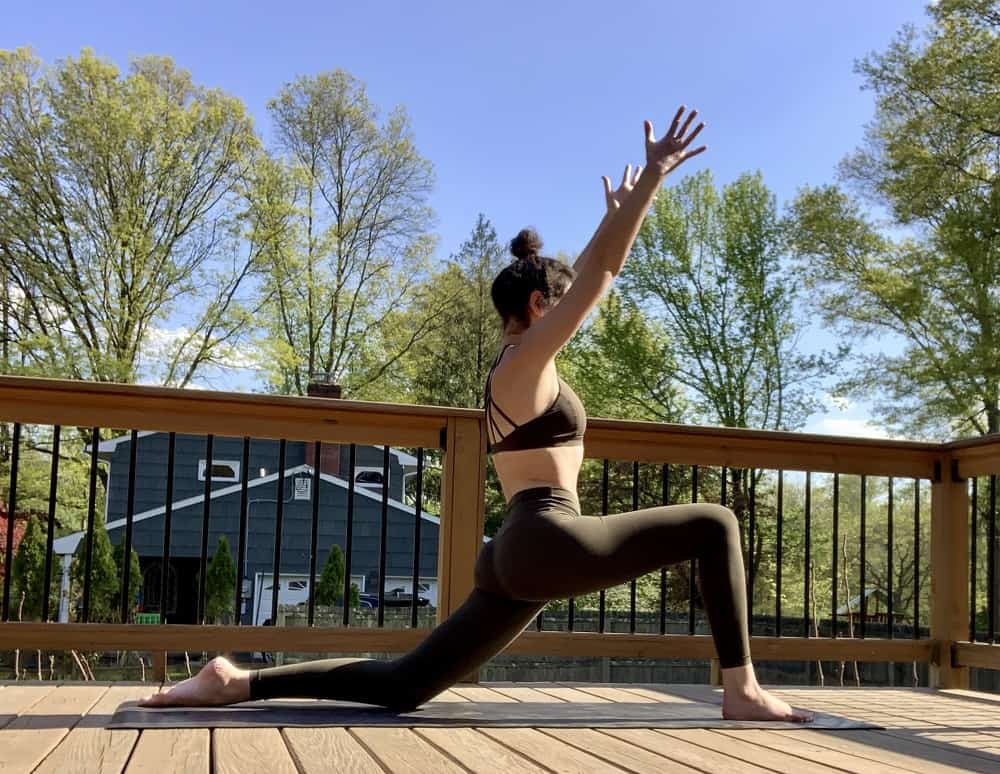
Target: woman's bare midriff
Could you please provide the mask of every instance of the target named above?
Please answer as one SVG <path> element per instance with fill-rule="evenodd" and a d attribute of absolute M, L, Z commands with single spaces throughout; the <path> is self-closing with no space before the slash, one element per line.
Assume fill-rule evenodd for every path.
<path fill-rule="evenodd" d="M 575 492 L 577 487 L 578 476 L 584 455 L 584 447 L 580 445 L 521 450 L 495 453 L 492 457 L 506 502 L 510 500 L 517 492 L 528 488 L 544 486 L 559 487 Z"/>

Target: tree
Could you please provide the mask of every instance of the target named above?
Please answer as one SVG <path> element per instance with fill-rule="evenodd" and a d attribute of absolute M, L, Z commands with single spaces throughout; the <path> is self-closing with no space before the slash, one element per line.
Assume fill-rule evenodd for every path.
<path fill-rule="evenodd" d="M 596 319 L 575 336 L 559 355 L 558 363 L 591 415 L 616 418 L 672 422 L 681 422 L 687 405 L 673 376 L 674 358 L 670 340 L 660 325 L 646 317 L 638 305 L 622 297 L 620 293 L 611 291 L 599 307 Z"/>
<path fill-rule="evenodd" d="M 233 614 L 234 594 L 236 579 L 236 567 L 225 536 L 220 536 L 216 550 L 208 565 L 206 579 L 206 616 L 209 621 L 220 623 L 228 623 Z"/>
<path fill-rule="evenodd" d="M 111 543 L 103 522 L 96 520 L 92 534 L 91 564 L 89 602 L 89 622 L 116 622 L 120 620 L 120 584 L 121 572 L 114 556 Z M 78 600 L 81 607 L 86 567 L 87 535 L 80 540 L 75 552 L 71 567 L 72 597 Z"/>
<path fill-rule="evenodd" d="M 368 100 L 363 84 L 344 71 L 336 70 L 286 84 L 268 106 L 276 137 L 276 165 L 285 179 L 282 195 L 291 212 L 276 241 L 262 289 L 264 304 L 260 321 L 266 334 L 260 343 L 263 368 L 273 391 L 303 395 L 313 373 L 324 373 L 342 385 L 350 396 L 377 395 L 386 372 L 427 331 L 424 321 L 402 331 L 394 324 L 424 273 L 432 242 L 427 232 L 431 215 L 425 202 L 432 183 L 431 165 L 417 153 L 406 112 L 397 107 L 380 126 L 377 108 Z"/>
<path fill-rule="evenodd" d="M 425 285 L 426 306 L 412 311 L 417 318 L 411 324 L 432 313 L 431 328 L 421 341 L 415 344 L 406 358 L 407 381 L 410 386 L 411 399 L 419 403 L 476 408 L 482 407 L 485 378 L 499 347 L 502 330 L 491 296 L 492 281 L 505 265 L 504 252 L 494 228 L 485 215 L 479 214 L 472 232 L 443 270 L 433 276 Z"/>
<path fill-rule="evenodd" d="M 889 214 L 891 231 L 881 229 L 860 204 L 836 186 L 803 190 L 793 206 L 796 250 L 828 324 L 845 336 L 901 343 L 900 354 L 877 352 L 861 357 L 844 389 L 865 396 L 876 395 L 875 411 L 886 425 L 908 435 L 946 437 L 1000 432 L 1000 187 L 1000 14 L 995 3 L 984 0 L 944 0 L 927 8 L 932 22 L 923 34 L 905 27 L 886 51 L 868 56 L 856 66 L 876 98 L 876 112 L 863 146 L 841 163 L 840 179 Z"/>
<path fill-rule="evenodd" d="M 27 49 L 0 52 L 0 275 L 5 281 L 3 324 L 4 363 L 25 372 L 101 381 L 133 382 L 154 364 L 142 362 L 142 354 L 160 347 L 165 368 L 153 377 L 173 386 L 185 386 L 203 365 L 228 355 L 247 325 L 238 292 L 254 266 L 255 246 L 241 239 L 237 205 L 243 197 L 240 188 L 258 143 L 249 117 L 239 99 L 197 85 L 168 58 L 150 56 L 134 59 L 126 76 L 88 50 L 47 70 Z M 155 326 L 180 306 L 190 315 L 184 326 L 163 348 Z"/>
<path fill-rule="evenodd" d="M 339 545 L 334 544 L 331 549 L 316 588 L 315 599 L 317 604 L 325 606 L 333 606 L 343 600 L 344 578 L 346 570 L 344 557 Z"/>
<path fill-rule="evenodd" d="M 129 571 L 129 600 L 128 615 L 130 620 L 135 612 L 143 590 L 143 581 L 138 554 L 133 547 L 130 554 Z M 123 569 L 124 561 L 124 539 L 121 539 L 113 548 L 113 559 L 116 569 L 116 578 L 119 579 L 119 584 L 123 583 L 124 575 Z M 121 594 L 122 588 L 120 584 L 115 590 L 116 599 L 112 599 L 112 604 L 117 601 L 119 618 L 120 614 Z"/>
<path fill-rule="evenodd" d="M 39 518 L 30 518 L 12 564 L 12 588 L 11 603 L 12 611 L 16 614 L 23 594 L 22 617 L 27 620 L 41 619 L 45 586 L 46 543 L 47 528 Z M 53 563 L 49 585 L 50 600 L 49 609 L 50 616 L 58 611 L 59 591 L 59 568 L 57 563 Z"/>
<path fill-rule="evenodd" d="M 621 279 L 624 293 L 657 321 L 673 350 L 673 359 L 663 365 L 683 388 L 695 420 L 730 427 L 791 430 L 801 426 L 820 405 L 815 390 L 835 360 L 827 355 L 805 355 L 796 350 L 802 326 L 795 316 L 797 285 L 781 263 L 787 245 L 773 194 L 766 187 L 760 174 L 744 174 L 717 192 L 710 171 L 684 178 L 677 186 L 659 192 L 650 216 L 645 220 Z M 758 477 L 750 470 L 729 470 L 731 505 L 745 527 Z M 750 553 L 760 557 L 762 533 L 757 532 Z M 749 563 L 756 575 L 760 562 Z"/>

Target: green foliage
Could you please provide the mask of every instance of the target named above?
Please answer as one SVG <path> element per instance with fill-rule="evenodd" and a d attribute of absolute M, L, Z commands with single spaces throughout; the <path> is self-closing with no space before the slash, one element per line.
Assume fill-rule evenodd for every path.
<path fill-rule="evenodd" d="M 793 206 L 794 241 L 800 264 L 828 324 L 847 337 L 898 340 L 904 351 L 895 357 L 879 353 L 861 357 L 843 389 L 870 399 L 873 393 L 881 397 L 875 408 L 882 420 L 902 433 L 942 438 L 1000 432 L 1000 238 L 1000 138 L 996 118 L 1000 113 L 1000 19 L 995 4 L 984 0 L 946 0 L 927 7 L 933 21 L 923 34 L 906 27 L 885 51 L 865 58 L 857 68 L 876 97 L 876 114 L 868 129 L 865 144 L 841 164 L 841 179 L 891 213 L 893 232 L 883 232 L 848 195 L 834 187 L 803 190 Z"/>
<path fill-rule="evenodd" d="M 595 321 L 580 331 L 558 355 L 557 364 L 592 416 L 671 422 L 681 422 L 686 408 L 686 402 L 673 376 L 675 366 L 672 345 L 662 326 L 645 315 L 638 304 L 623 299 L 620 293 L 612 291 L 600 306 Z"/>
<path fill-rule="evenodd" d="M 258 245 L 237 243 L 241 225 L 236 213 L 243 179 L 258 142 L 242 101 L 197 85 L 168 58 L 152 56 L 133 59 L 127 75 L 86 48 L 78 58 L 67 57 L 48 69 L 26 49 L 0 52 L 0 272 L 6 299 L 12 289 L 22 301 L 3 306 L 14 349 L 2 365 L 20 372 L 102 381 L 135 382 L 141 375 L 140 351 L 149 356 L 151 330 L 181 303 L 192 316 L 183 335 L 165 346 L 155 359 L 164 365 L 156 377 L 166 384 L 185 386 L 202 364 L 227 355 L 247 325 L 236 291 L 247 276 Z"/>
<path fill-rule="evenodd" d="M 94 622 L 118 622 L 120 618 L 120 575 L 119 564 L 115 559 L 111 543 L 103 523 L 98 518 L 94 523 L 90 582 L 89 621 Z M 72 597 L 78 604 L 82 604 L 87 544 L 87 537 L 83 536 L 77 547 L 71 566 Z"/>
<path fill-rule="evenodd" d="M 130 552 L 129 573 L 129 606 L 128 618 L 130 622 L 137 608 L 138 601 L 143 589 L 143 581 L 138 554 L 134 548 Z M 119 585 L 116 590 L 117 604 L 120 609 L 121 591 L 121 584 L 124 577 L 123 567 L 124 561 L 124 535 L 121 540 L 113 548 L 112 555 L 116 570 L 116 576 L 119 580 Z"/>
<path fill-rule="evenodd" d="M 316 589 L 315 596 L 316 605 L 332 606 L 343 600 L 345 565 L 343 553 L 339 545 L 334 544 L 331 549 L 324 565 L 322 573 Z"/>
<path fill-rule="evenodd" d="M 24 535 L 13 561 L 11 605 L 16 615 L 23 598 L 23 607 L 20 612 L 22 620 L 36 620 L 41 618 L 43 607 L 43 598 L 45 586 L 46 526 L 40 519 L 30 518 L 28 522 Z M 51 619 L 58 612 L 59 598 L 59 584 L 60 568 L 58 562 L 54 561 L 51 571 L 49 615 Z"/>
<path fill-rule="evenodd" d="M 400 323 L 426 269 L 433 242 L 427 232 L 431 214 L 426 202 L 433 178 L 430 164 L 417 153 L 405 109 L 395 108 L 382 123 L 361 82 L 341 69 L 300 78 L 285 85 L 267 107 L 277 141 L 273 163 L 272 198 L 260 210 L 277 209 L 280 216 L 267 216 L 273 225 L 262 280 L 261 310 L 256 320 L 265 333 L 259 343 L 261 364 L 272 392 L 304 394 L 311 375 L 322 372 L 344 387 L 346 396 L 385 399 L 398 358 L 428 331 L 428 315 Z"/>
<path fill-rule="evenodd" d="M 217 623 L 230 623 L 233 615 L 234 597 L 236 578 L 236 566 L 229 549 L 228 542 L 225 536 L 220 536 L 216 550 L 208 565 L 206 579 L 206 616 L 209 621 Z"/>
<path fill-rule="evenodd" d="M 802 323 L 795 318 L 796 285 L 792 276 L 782 268 L 784 239 L 773 196 L 759 174 L 745 174 L 717 191 L 709 171 L 684 178 L 677 186 L 659 192 L 652 214 L 646 219 L 621 278 L 626 297 L 657 315 L 664 347 L 669 342 L 675 357 L 661 365 L 684 387 L 696 421 L 733 427 L 794 430 L 819 406 L 815 389 L 834 361 L 828 356 L 805 356 L 795 350 Z"/>

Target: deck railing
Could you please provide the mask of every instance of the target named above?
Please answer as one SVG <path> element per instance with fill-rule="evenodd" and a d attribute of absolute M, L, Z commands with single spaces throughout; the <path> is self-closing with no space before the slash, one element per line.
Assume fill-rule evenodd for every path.
<path fill-rule="evenodd" d="M 996 644 L 996 476 L 1000 471 L 1000 438 L 935 444 L 595 419 L 589 420 L 581 495 L 585 512 L 610 511 L 610 468 L 631 465 L 628 495 L 617 499 L 633 507 L 710 498 L 733 507 L 741 515 L 751 599 L 759 599 L 754 613 L 775 616 L 771 636 L 753 636 L 753 654 L 759 660 L 914 662 L 929 664 L 932 686 L 968 687 L 968 666 L 1000 668 L 1000 648 Z M 235 535 L 236 609 L 241 607 L 247 548 L 248 463 L 251 440 L 279 441 L 278 491 L 284 493 L 286 443 L 306 441 L 319 461 L 325 444 L 351 445 L 348 476 L 345 595 L 350 587 L 355 451 L 359 445 L 382 446 L 386 473 L 390 447 L 415 449 L 417 460 L 413 549 L 413 590 L 419 577 L 425 451 L 440 458 L 439 537 L 437 554 L 438 620 L 446 618 L 473 588 L 473 567 L 484 536 L 487 469 L 485 425 L 481 411 L 318 398 L 281 397 L 0 376 L 0 422 L 12 423 L 9 489 L 0 633 L 0 649 L 120 649 L 152 652 L 158 677 L 163 674 L 167 651 L 401 652 L 411 648 L 428 633 L 417 625 L 415 592 L 410 629 L 382 627 L 387 525 L 388 475 L 381 492 L 378 628 L 351 628 L 349 605 L 337 629 L 313 626 L 318 524 L 326 517 L 319 509 L 319 464 L 312 466 L 308 627 L 107 623 L 90 623 L 89 581 L 98 469 L 97 443 L 92 442 L 84 553 L 84 586 L 76 623 L 55 623 L 49 583 L 45 583 L 42 622 L 17 622 L 10 590 L 21 428 L 27 425 L 50 426 L 52 451 L 45 576 L 57 574 L 53 543 L 60 440 L 66 428 L 80 428 L 99 441 L 99 427 L 131 430 L 124 556 L 131 555 L 138 430 L 168 432 L 161 599 L 169 563 L 175 437 L 183 433 L 205 437 L 205 459 L 211 461 L 214 438 L 242 438 L 239 527 Z M 713 659 L 715 648 L 699 623 L 693 565 L 669 571 L 688 581 L 687 633 L 668 633 L 667 570 L 660 571 L 659 632 L 638 632 L 636 583 L 629 590 L 629 632 L 608 632 L 605 594 L 599 597 L 594 631 L 579 631 L 581 609 L 569 599 L 563 631 L 545 631 L 541 617 L 508 648 L 507 654 Z M 205 476 L 197 609 L 204 621 L 212 484 L 211 464 Z M 885 627 L 871 611 L 868 551 L 887 554 L 887 570 L 872 600 L 886 598 Z M 855 560 L 847 564 L 847 542 L 841 550 L 846 481 L 860 518 Z M 832 526 L 828 577 L 815 576 L 817 514 Z M 912 529 L 906 576 L 893 572 L 898 530 Z M 282 495 L 276 501 L 273 581 L 281 577 Z M 803 592 L 790 623 L 786 602 L 793 565 Z M 130 620 L 129 572 L 121 578 L 121 620 Z M 840 613 L 851 583 L 857 583 L 858 609 Z M 772 566 L 773 588 L 758 589 L 759 568 Z M 903 583 L 913 594 L 906 610 L 893 609 Z M 976 614 L 985 597 L 987 627 L 977 627 Z M 866 523 L 870 504 L 877 502 L 880 524 Z M 272 582 L 272 610 L 278 610 L 278 582 Z M 792 478 L 800 501 L 789 506 Z M 786 534 L 794 524 L 797 538 L 791 548 Z M 821 584 L 824 611 L 813 600 Z M 986 588 L 976 582 L 986 569 Z"/>

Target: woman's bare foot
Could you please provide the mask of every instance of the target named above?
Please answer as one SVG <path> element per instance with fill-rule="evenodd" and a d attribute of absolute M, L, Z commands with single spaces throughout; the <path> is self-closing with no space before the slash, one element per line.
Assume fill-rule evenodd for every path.
<path fill-rule="evenodd" d="M 230 704 L 249 700 L 250 696 L 249 683 L 250 671 L 238 668 L 226 659 L 221 657 L 216 657 L 206 664 L 198 674 L 179 683 L 159 693 L 153 694 L 139 701 L 139 706 L 148 707 L 187 706 L 213 706 Z"/>
<path fill-rule="evenodd" d="M 805 723 L 813 721 L 813 714 L 795 709 L 785 702 L 757 686 L 755 690 L 745 691 L 724 691 L 722 718 L 729 720 L 777 721 L 785 721 Z"/>

